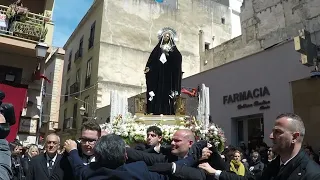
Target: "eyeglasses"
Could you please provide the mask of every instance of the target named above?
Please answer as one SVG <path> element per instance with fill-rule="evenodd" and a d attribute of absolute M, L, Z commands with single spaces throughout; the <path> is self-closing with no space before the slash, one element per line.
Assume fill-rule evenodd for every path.
<path fill-rule="evenodd" d="M 98 139 L 95 139 L 85 138 L 81 138 L 79 139 L 81 144 L 87 144 L 85 143 L 89 142 L 87 143 L 92 145 L 93 143 L 94 145 L 97 140 Z"/>

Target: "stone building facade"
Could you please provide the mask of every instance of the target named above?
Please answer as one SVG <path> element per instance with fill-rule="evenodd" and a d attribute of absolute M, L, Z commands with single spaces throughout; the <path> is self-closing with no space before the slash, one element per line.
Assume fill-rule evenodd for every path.
<path fill-rule="evenodd" d="M 303 142 L 307 145 L 310 145 L 315 149 L 319 151 L 320 147 L 317 141 L 319 135 L 318 130 L 319 124 L 318 117 L 320 97 L 319 96 L 319 78 L 315 77 L 313 73 L 309 73 L 315 68 L 303 66 L 300 61 L 301 55 L 295 51 L 295 44 L 292 38 L 299 35 L 299 30 L 304 29 L 311 33 L 311 41 L 319 47 L 320 43 L 320 10 L 319 12 L 320 1 L 314 0 L 294 1 L 272 0 L 265 1 L 255 0 L 244 0 L 241 9 L 241 21 L 242 35 L 228 41 L 218 46 L 208 50 L 203 51 L 200 55 L 201 62 L 200 67 L 202 72 L 198 74 L 184 79 L 182 83 L 186 86 L 197 86 L 199 82 L 204 83 L 210 87 L 210 112 L 214 122 L 223 127 L 226 133 L 229 144 L 237 145 L 243 141 L 247 143 L 252 140 L 253 136 L 261 138 L 268 144 L 272 144 L 269 136 L 272 129 L 275 117 L 280 113 L 291 112 L 295 113 L 302 117 L 306 128 L 306 135 Z M 252 99 L 241 100 L 241 102 L 224 103 L 224 97 L 259 87 L 267 87 L 270 91 L 270 95 L 263 97 L 256 97 Z M 259 130 L 258 134 L 252 130 Z"/>
<path fill-rule="evenodd" d="M 266 1 L 256 0 L 244 0 L 243 4 L 242 4 L 240 16 L 241 22 L 242 35 L 228 41 L 218 46 L 207 51 L 203 51 L 201 54 L 201 71 L 205 71 L 210 69 L 241 58 L 264 50 L 293 37 L 298 35 L 298 31 L 303 28 L 312 33 L 312 41 L 316 44 L 320 44 L 320 10 L 319 12 L 320 1 L 314 0 L 293 1 L 277 0 L 270 0 Z"/>
<path fill-rule="evenodd" d="M 228 0 L 221 4 L 211 0 L 199 1 L 192 0 L 180 1 L 175 0 L 171 1 L 165 1 L 161 4 L 148 0 L 135 0 L 133 1 L 105 1 L 103 7 L 102 25 L 101 30 L 98 76 L 99 86 L 97 104 L 98 108 L 109 104 L 109 95 L 110 90 L 117 90 L 124 93 L 127 97 L 140 93 L 145 83 L 145 79 L 143 71 L 147 60 L 154 46 L 158 43 L 157 32 L 164 27 L 173 27 L 178 33 L 179 39 L 177 46 L 183 56 L 183 64 L 184 78 L 200 72 L 200 68 L 199 47 L 213 47 L 231 38 L 231 14 L 228 8 Z M 199 30 L 205 33 L 203 41 L 199 41 Z"/>
<path fill-rule="evenodd" d="M 184 78 L 200 72 L 200 52 L 218 45 L 232 38 L 232 26 L 231 16 L 232 12 L 229 8 L 229 0 L 218 1 L 212 0 L 205 0 L 201 1 L 191 0 L 177 1 L 179 0 L 165 1 L 162 3 L 157 3 L 153 0 L 95 0 L 93 4 L 67 42 L 64 47 L 66 51 L 64 71 L 64 78 L 62 88 L 62 94 L 67 96 L 61 102 L 61 107 L 60 120 L 72 121 L 73 126 L 79 127 L 82 121 L 98 116 L 96 109 L 110 105 L 110 90 L 116 90 L 128 97 L 141 93 L 145 87 L 145 79 L 143 71 L 146 63 L 151 51 L 158 42 L 157 33 L 162 27 L 172 27 L 177 31 L 179 40 L 176 44 L 183 56 L 183 64 Z M 85 116 L 81 117 L 78 110 L 83 105 L 86 109 Z M 199 40 L 199 32 L 203 32 L 202 38 Z M 89 79 L 90 83 L 86 83 Z"/>

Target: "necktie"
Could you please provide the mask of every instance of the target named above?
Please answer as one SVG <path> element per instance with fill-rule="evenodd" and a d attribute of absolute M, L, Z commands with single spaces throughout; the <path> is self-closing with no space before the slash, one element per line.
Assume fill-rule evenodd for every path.
<path fill-rule="evenodd" d="M 49 164 L 48 168 L 49 176 L 53 175 L 52 174 L 53 168 L 53 162 L 50 158 L 48 165 Z"/>

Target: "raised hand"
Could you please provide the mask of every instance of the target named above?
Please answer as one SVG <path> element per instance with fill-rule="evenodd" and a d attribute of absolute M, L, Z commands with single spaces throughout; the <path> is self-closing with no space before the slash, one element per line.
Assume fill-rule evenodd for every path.
<path fill-rule="evenodd" d="M 70 139 L 68 140 L 66 140 L 65 144 L 64 142 L 64 147 L 65 149 L 68 153 L 73 150 L 76 149 L 77 149 L 77 143 L 74 141 Z"/>
<path fill-rule="evenodd" d="M 207 163 L 201 163 L 203 164 L 199 164 L 199 168 L 203 169 L 209 174 L 215 174 L 216 172 L 217 171 L 213 168 Z"/>
<path fill-rule="evenodd" d="M 203 160 L 210 159 L 208 158 L 210 157 L 212 153 L 211 149 L 210 151 L 208 147 L 204 147 L 206 148 L 202 149 L 202 157 L 198 160 L 202 161 Z"/>

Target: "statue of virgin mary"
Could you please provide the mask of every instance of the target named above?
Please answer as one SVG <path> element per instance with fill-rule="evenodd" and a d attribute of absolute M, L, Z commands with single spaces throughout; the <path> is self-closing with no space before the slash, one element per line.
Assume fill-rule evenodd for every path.
<path fill-rule="evenodd" d="M 158 37 L 159 41 L 151 53 L 147 62 L 144 73 L 146 77 L 147 93 L 147 114 L 160 115 L 160 114 L 167 115 L 174 115 L 175 113 L 174 106 L 176 98 L 180 95 L 181 91 L 182 67 L 182 56 L 175 44 L 176 39 L 176 32 L 174 29 L 166 27 L 158 32 Z"/>

